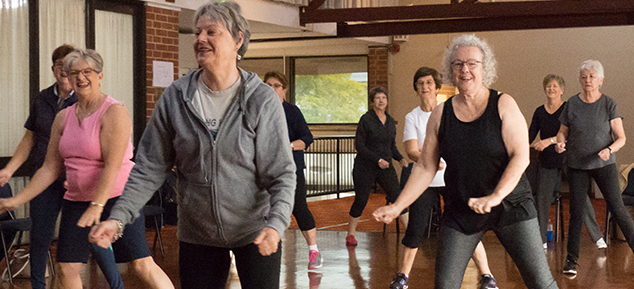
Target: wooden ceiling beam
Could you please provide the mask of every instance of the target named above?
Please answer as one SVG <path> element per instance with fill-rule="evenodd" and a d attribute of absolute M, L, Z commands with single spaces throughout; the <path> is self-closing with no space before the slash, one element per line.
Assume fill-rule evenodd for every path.
<path fill-rule="evenodd" d="M 530 16 L 537 17 L 556 17 L 564 15 L 596 15 L 634 12 L 634 1 L 628 0 L 603 0 L 599 1 L 591 0 L 565 0 L 557 1 L 549 0 L 547 1 L 501 2 L 479 3 L 464 3 L 386 7 L 362 8 L 332 9 L 319 9 L 313 10 L 303 6 L 300 10 L 300 24 L 304 25 L 308 23 L 322 23 L 335 22 L 339 24 L 353 22 L 380 22 L 409 21 L 416 20 L 476 18 L 517 17 L 521 18 Z M 316 1 L 323 3 L 323 0 L 313 0 L 309 5 Z"/>
<path fill-rule="evenodd" d="M 490 18 L 466 19 L 438 20 L 388 22 L 382 23 L 360 24 L 351 25 L 344 23 L 338 23 L 337 28 L 337 37 L 362 37 L 419 34 L 455 33 L 512 30 L 538 29 L 559 28 L 586 27 L 609 26 L 634 25 L 634 13 L 611 13 L 613 14 L 593 15 L 569 15 L 557 17 L 545 16 L 504 17 Z"/>

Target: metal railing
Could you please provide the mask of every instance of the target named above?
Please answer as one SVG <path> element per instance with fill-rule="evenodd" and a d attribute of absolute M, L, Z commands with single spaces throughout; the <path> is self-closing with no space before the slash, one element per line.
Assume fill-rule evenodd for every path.
<path fill-rule="evenodd" d="M 354 136 L 337 136 L 335 137 L 316 137 L 314 141 L 305 153 L 305 157 L 306 167 L 305 172 L 308 197 L 336 194 L 338 199 L 341 192 L 348 192 L 354 189 L 352 177 L 352 171 L 356 154 Z"/>

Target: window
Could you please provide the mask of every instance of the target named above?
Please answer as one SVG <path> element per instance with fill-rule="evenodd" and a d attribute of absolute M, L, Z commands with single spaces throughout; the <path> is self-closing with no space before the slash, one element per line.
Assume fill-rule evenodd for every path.
<path fill-rule="evenodd" d="M 368 109 L 367 96 L 368 91 L 367 82 L 367 56 L 339 56 L 337 57 L 322 57 L 294 58 L 294 81 L 295 103 L 301 110 L 308 123 L 313 124 L 325 124 L 357 123 L 359 119 Z"/>

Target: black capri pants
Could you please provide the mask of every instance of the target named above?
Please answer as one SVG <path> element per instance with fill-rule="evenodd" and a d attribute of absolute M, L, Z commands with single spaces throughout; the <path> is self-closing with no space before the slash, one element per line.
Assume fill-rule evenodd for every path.
<path fill-rule="evenodd" d="M 355 194 L 355 199 L 349 213 L 353 218 L 357 218 L 361 216 L 365 207 L 367 204 L 372 187 L 377 182 L 386 192 L 386 199 L 392 204 L 398 197 L 401 191 L 398 178 L 390 159 L 390 166 L 386 169 L 382 169 L 376 164 L 368 164 L 367 162 L 356 159 L 355 160 L 353 171 L 353 179 Z"/>

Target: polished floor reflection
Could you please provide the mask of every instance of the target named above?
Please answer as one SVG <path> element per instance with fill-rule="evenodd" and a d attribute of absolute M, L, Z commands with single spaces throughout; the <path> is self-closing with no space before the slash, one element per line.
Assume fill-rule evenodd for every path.
<path fill-rule="evenodd" d="M 316 216 L 318 225 L 325 224 L 316 232 L 319 248 L 324 258 L 324 266 L 317 270 L 308 270 L 308 248 L 299 230 L 291 228 L 284 234 L 281 276 L 281 288 L 318 288 L 327 289 L 350 288 L 389 288 L 389 283 L 398 269 L 402 252 L 400 243 L 403 233 L 397 235 L 394 224 L 388 225 L 388 233 L 382 233 L 382 225 L 370 220 L 367 214 L 362 215 L 362 232 L 358 232 L 357 237 L 359 244 L 356 248 L 347 248 L 344 241 L 346 224 L 340 222 L 347 217 L 347 210 L 339 209 L 346 207 L 352 201 L 347 198 L 334 202 L 343 204 L 312 202 L 308 204 Z M 576 278 L 570 279 L 561 274 L 565 257 L 565 241 L 549 243 L 548 249 L 544 251 L 554 276 L 560 288 L 634 288 L 634 255 L 625 242 L 613 239 L 607 249 L 597 249 L 584 229 L 581 246 L 580 266 Z M 483 241 L 488 254 L 490 266 L 501 289 L 526 288 L 515 265 L 493 233 L 489 232 L 484 236 Z M 438 240 L 434 233 L 431 238 L 425 239 L 422 243 L 410 276 L 409 288 L 433 288 L 435 251 Z M 165 256 L 161 255 L 159 249 L 154 252 L 155 259 L 179 288 L 178 267 L 178 245 L 175 226 L 168 226 L 163 229 Z M 85 266 L 82 274 L 85 288 L 108 288 L 105 280 L 93 262 Z M 466 271 L 462 288 L 477 288 L 478 272 L 472 261 Z M 128 271 L 125 265 L 120 266 L 126 288 L 144 288 L 140 281 Z M 603 224 L 605 216 L 605 206 L 603 200 L 594 200 L 599 223 Z M 0 288 L 31 288 L 27 279 L 17 279 L 15 287 L 10 286 L 7 281 L 3 281 Z M 365 211 L 371 211 L 375 207 L 385 203 L 384 198 L 380 196 L 373 196 Z M 240 288 L 238 276 L 232 273 L 227 288 Z M 146 232 L 151 245 L 153 240 L 153 230 Z M 4 270 L 4 260 L 0 265 L 0 270 Z M 332 218 L 326 223 L 324 215 Z"/>

